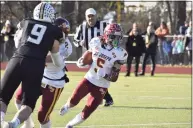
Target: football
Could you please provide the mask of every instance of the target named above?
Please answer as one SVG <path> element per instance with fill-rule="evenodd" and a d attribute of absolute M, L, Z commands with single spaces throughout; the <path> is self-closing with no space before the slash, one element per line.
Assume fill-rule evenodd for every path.
<path fill-rule="evenodd" d="M 83 60 L 82 58 L 82 61 L 84 65 L 88 65 L 92 64 L 93 60 L 92 59 L 92 52 L 88 51 L 84 52 L 84 54 L 82 56 Z"/>

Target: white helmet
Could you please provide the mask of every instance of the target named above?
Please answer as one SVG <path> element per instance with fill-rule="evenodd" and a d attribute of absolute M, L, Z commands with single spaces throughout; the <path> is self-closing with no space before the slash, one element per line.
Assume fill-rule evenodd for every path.
<path fill-rule="evenodd" d="M 53 23 L 55 19 L 55 9 L 48 3 L 42 2 L 36 6 L 33 12 L 33 18 L 36 20 L 40 21 L 49 22 Z"/>

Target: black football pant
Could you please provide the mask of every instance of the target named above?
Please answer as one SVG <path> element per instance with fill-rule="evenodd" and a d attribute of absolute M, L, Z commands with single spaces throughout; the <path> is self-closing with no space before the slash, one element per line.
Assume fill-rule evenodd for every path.
<path fill-rule="evenodd" d="M 34 110 L 36 103 L 36 102 L 39 97 L 41 92 L 41 82 L 43 75 L 44 70 L 45 62 L 44 60 L 31 59 L 27 58 L 14 58 L 12 57 L 7 65 L 5 72 L 2 79 L 1 78 L 0 93 L 0 101 L 4 102 L 7 106 L 8 105 L 14 93 L 20 84 L 21 82 L 22 92 L 23 90 L 22 104 L 31 107 L 33 111 Z"/>

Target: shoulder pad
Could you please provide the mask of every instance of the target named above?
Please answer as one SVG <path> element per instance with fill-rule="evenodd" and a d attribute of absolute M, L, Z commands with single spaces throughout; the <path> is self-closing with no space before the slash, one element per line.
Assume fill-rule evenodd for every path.
<path fill-rule="evenodd" d="M 101 46 L 101 42 L 99 37 L 95 37 L 94 39 L 93 37 L 89 43 L 89 48 L 92 49 L 96 47 L 97 46 Z"/>
<path fill-rule="evenodd" d="M 115 50 L 117 50 L 117 57 L 118 55 L 117 60 L 119 64 L 125 64 L 127 61 L 128 54 L 126 50 L 124 49 L 125 48 L 119 47 Z"/>

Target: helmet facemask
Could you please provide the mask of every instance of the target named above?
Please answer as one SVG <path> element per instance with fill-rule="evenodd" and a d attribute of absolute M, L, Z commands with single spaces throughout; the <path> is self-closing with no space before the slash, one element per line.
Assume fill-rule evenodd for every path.
<path fill-rule="evenodd" d="M 106 42 L 110 44 L 114 47 L 119 47 L 120 44 L 122 39 L 122 36 L 118 35 L 108 35 L 108 42 Z"/>
<path fill-rule="evenodd" d="M 110 46 L 107 47 L 109 47 L 115 48 L 119 47 L 119 46 L 122 41 L 123 35 L 121 26 L 115 23 L 111 23 L 113 24 L 108 24 L 105 29 L 104 32 L 105 43 Z"/>

